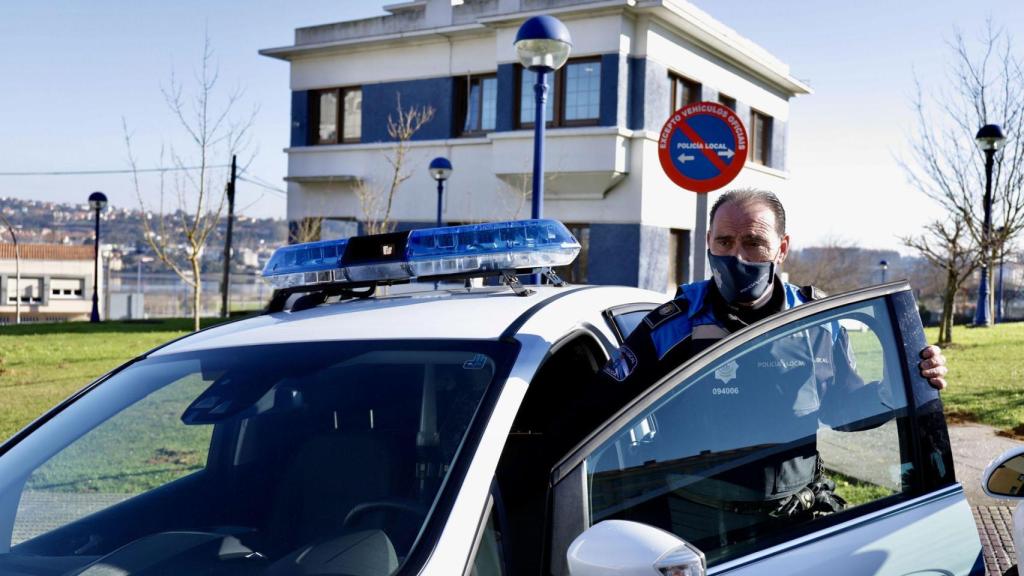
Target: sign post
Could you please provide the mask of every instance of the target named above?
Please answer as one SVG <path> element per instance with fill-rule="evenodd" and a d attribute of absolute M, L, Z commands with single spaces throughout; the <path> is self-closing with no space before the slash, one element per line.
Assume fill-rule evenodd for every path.
<path fill-rule="evenodd" d="M 707 193 L 724 187 L 738 175 L 746 161 L 749 144 L 745 127 L 734 111 L 723 105 L 712 102 L 697 102 L 683 107 L 673 113 L 664 124 L 659 136 L 659 157 L 662 167 L 669 179 L 682 188 L 697 193 L 694 235 L 694 281 L 705 279 L 705 261 L 708 207 Z"/>

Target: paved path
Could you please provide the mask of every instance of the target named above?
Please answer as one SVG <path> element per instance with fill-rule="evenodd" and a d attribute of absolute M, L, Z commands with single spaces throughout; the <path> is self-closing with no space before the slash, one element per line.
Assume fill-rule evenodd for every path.
<path fill-rule="evenodd" d="M 953 452 L 956 477 L 963 486 L 968 500 L 972 508 L 983 546 L 987 573 L 991 576 L 1002 576 L 1015 562 L 1014 548 L 1010 534 L 1011 516 L 1014 505 L 1011 501 L 994 499 L 985 495 L 981 487 L 981 476 L 990 461 L 1008 449 L 1021 445 L 1020 441 L 998 436 L 994 428 L 977 424 L 949 425 L 950 438 Z"/>

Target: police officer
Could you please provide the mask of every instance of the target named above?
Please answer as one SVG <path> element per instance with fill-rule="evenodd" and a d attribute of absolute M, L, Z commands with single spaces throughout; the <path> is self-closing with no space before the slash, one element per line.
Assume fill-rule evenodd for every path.
<path fill-rule="evenodd" d="M 776 273 L 788 254 L 790 240 L 785 228 L 785 210 L 772 192 L 748 189 L 727 192 L 718 198 L 711 209 L 707 253 L 713 279 L 681 286 L 675 298 L 650 313 L 629 336 L 617 355 L 603 369 L 596 393 L 588 397 L 587 422 L 596 425 L 671 370 L 729 334 L 773 314 L 824 296 L 812 287 L 798 287 L 782 282 Z M 776 419 L 767 424 L 782 438 L 814 437 L 819 420 L 829 424 L 844 419 L 839 409 L 856 404 L 849 399 L 878 392 L 859 378 L 845 331 L 837 325 L 807 329 L 800 338 L 778 342 L 745 360 L 779 373 L 771 386 L 759 387 L 761 414 L 742 416 L 756 418 L 775 413 Z M 732 471 L 729 484 L 742 487 L 743 495 L 727 503 L 701 492 L 695 485 L 685 496 L 690 500 L 678 512 L 698 524 L 703 509 L 732 506 L 730 513 L 755 523 L 766 514 L 774 517 L 792 518 L 841 510 L 845 502 L 833 493 L 834 485 L 823 475 L 813 442 L 778 455 L 775 461 Z M 937 346 L 926 347 L 921 353 L 920 372 L 937 390 L 945 387 L 946 362 Z M 719 432 L 728 435 L 727 426 L 723 420 Z M 784 420 L 777 419 L 780 410 L 789 412 Z M 709 409 L 702 416 L 722 417 Z M 719 380 L 728 381 L 730 375 L 721 373 Z M 721 523 L 721 510 L 716 510 L 717 523 Z M 827 391 L 823 382 L 832 383 Z"/>

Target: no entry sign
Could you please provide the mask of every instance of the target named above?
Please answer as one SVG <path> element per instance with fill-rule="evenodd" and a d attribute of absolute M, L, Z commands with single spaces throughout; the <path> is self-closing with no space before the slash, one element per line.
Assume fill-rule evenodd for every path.
<path fill-rule="evenodd" d="M 748 144 L 746 131 L 738 116 L 728 107 L 712 102 L 697 102 L 686 106 L 673 113 L 663 127 L 659 139 L 659 156 L 662 167 L 670 179 L 682 188 L 699 193 L 706 193 L 724 187 L 736 177 L 746 161 Z"/>

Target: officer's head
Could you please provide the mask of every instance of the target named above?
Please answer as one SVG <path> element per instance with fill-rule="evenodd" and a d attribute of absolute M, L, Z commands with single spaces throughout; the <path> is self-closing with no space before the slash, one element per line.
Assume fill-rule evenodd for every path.
<path fill-rule="evenodd" d="M 756 189 L 740 189 L 726 192 L 715 201 L 710 212 L 710 225 L 707 237 L 708 247 L 712 254 L 722 256 L 735 256 L 747 262 L 773 262 L 777 265 L 782 264 L 788 253 L 789 237 L 785 230 L 786 222 L 785 210 L 776 195 L 770 192 Z"/>
<path fill-rule="evenodd" d="M 715 283 L 719 292 L 728 302 L 743 306 L 758 306 L 770 297 L 776 267 L 782 264 L 788 254 L 789 238 L 785 231 L 785 212 L 778 198 L 770 192 L 752 189 L 728 191 L 718 198 L 711 209 L 709 230 L 707 236 L 709 262 Z"/>

